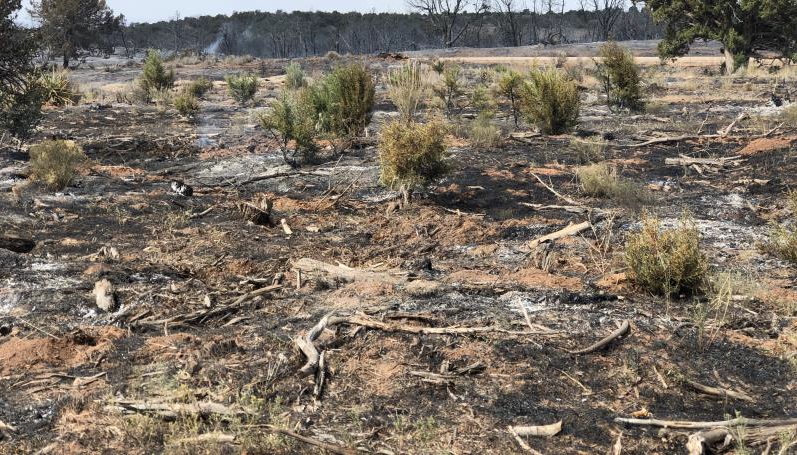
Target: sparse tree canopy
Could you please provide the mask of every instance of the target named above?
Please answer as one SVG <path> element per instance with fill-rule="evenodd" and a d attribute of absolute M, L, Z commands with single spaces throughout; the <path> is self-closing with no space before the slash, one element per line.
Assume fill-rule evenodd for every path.
<path fill-rule="evenodd" d="M 440 36 L 443 46 L 447 48 L 454 46 L 468 29 L 481 15 L 489 10 L 489 5 L 478 0 L 408 0 L 407 5 L 418 13 L 426 15 L 433 27 Z"/>
<path fill-rule="evenodd" d="M 666 24 L 665 39 L 659 44 L 659 51 L 662 58 L 672 58 L 686 54 L 694 41 L 698 39 L 715 40 L 723 44 L 726 58 L 725 69 L 729 74 L 745 64 L 754 52 L 763 50 L 776 52 L 787 58 L 794 58 L 797 51 L 797 3 L 793 0 L 728 0 L 714 1 L 692 0 L 651 0 L 646 3 L 656 20 Z"/>
<path fill-rule="evenodd" d="M 113 12 L 106 4 L 105 0 L 41 0 L 31 2 L 30 14 L 39 23 L 43 40 L 54 54 L 62 56 L 64 67 L 68 67 L 71 59 L 80 57 L 88 53 L 99 51 L 108 52 L 112 51 L 112 45 L 109 39 L 120 26 L 123 20 L 123 16 L 114 16 Z"/>

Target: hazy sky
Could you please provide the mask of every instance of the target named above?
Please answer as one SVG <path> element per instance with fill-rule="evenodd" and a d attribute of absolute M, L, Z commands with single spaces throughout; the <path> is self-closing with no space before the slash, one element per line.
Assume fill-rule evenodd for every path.
<path fill-rule="evenodd" d="M 234 11 L 250 11 L 254 10 L 273 11 L 280 9 L 290 12 L 296 10 L 310 11 L 321 10 L 328 11 L 337 10 L 342 12 L 353 11 L 368 12 L 374 10 L 378 12 L 403 12 L 407 10 L 405 0 L 289 0 L 282 1 L 267 0 L 105 0 L 115 12 L 124 14 L 129 22 L 151 22 L 170 19 L 178 11 L 182 17 L 189 16 L 228 14 Z M 567 0 L 568 5 L 574 6 L 578 4 L 577 0 Z M 20 14 L 20 19 L 26 22 L 26 14 Z M 27 7 L 29 0 L 22 1 Z"/>

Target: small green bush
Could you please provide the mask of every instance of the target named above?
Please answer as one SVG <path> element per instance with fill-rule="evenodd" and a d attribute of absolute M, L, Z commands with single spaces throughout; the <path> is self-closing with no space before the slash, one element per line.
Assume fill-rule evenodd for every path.
<path fill-rule="evenodd" d="M 791 213 L 792 224 L 780 224 L 773 222 L 770 231 L 768 240 L 762 244 L 760 249 L 764 252 L 775 256 L 792 263 L 797 264 L 797 223 L 797 190 L 793 190 L 786 193 L 786 205 Z"/>
<path fill-rule="evenodd" d="M 185 117 L 192 118 L 198 114 L 200 110 L 200 106 L 198 98 L 189 90 L 186 90 L 174 98 L 174 106 L 181 115 Z"/>
<path fill-rule="evenodd" d="M 313 87 L 312 91 L 314 104 L 319 117 L 322 131 L 331 133 L 339 137 L 355 137 L 361 135 L 371 119 L 374 104 L 375 90 L 374 80 L 370 72 L 364 65 L 358 64 L 337 67 L 321 81 Z"/>
<path fill-rule="evenodd" d="M 385 125 L 381 133 L 378 146 L 381 172 L 380 179 L 383 184 L 394 189 L 400 189 L 405 195 L 405 200 L 417 185 L 424 185 L 443 175 L 447 170 L 444 161 L 446 149 L 445 140 L 445 127 L 439 122 L 434 121 L 426 124 L 408 123 L 401 121 L 395 121 Z"/>
<path fill-rule="evenodd" d="M 203 98 L 205 94 L 213 88 L 213 84 L 210 80 L 203 76 L 189 83 L 189 84 L 186 88 L 186 92 L 199 99 Z"/>
<path fill-rule="evenodd" d="M 40 78 L 39 82 L 43 89 L 46 97 L 46 103 L 55 106 L 64 106 L 79 103 L 81 96 L 79 91 L 72 82 L 69 75 L 69 71 L 65 69 L 55 69 L 52 71 L 43 73 Z"/>
<path fill-rule="evenodd" d="M 252 100 L 257 92 L 258 86 L 258 79 L 255 75 L 249 74 L 241 74 L 237 75 L 228 75 L 225 79 L 228 86 L 228 90 L 233 99 L 242 104 L 244 104 Z"/>
<path fill-rule="evenodd" d="M 305 88 L 297 91 L 289 91 L 283 92 L 279 99 L 272 103 L 270 111 L 263 114 L 259 118 L 261 125 L 269 134 L 273 138 L 278 141 L 285 161 L 293 166 L 298 165 L 297 154 L 304 163 L 313 159 L 317 150 L 315 140 L 317 135 L 316 124 L 316 113 L 310 89 Z"/>
<path fill-rule="evenodd" d="M 42 106 L 46 100 L 46 92 L 39 82 L 37 76 L 29 75 L 22 80 L 19 86 L 8 92 L 0 91 L 0 134 L 7 133 L 20 141 L 28 140 L 33 134 L 42 117 Z"/>
<path fill-rule="evenodd" d="M 699 246 L 700 235 L 692 219 L 687 216 L 682 217 L 677 228 L 663 230 L 658 219 L 645 215 L 642 219 L 641 231 L 630 235 L 627 242 L 625 255 L 627 264 L 631 272 L 631 278 L 641 287 L 653 293 L 666 296 L 676 295 L 680 293 L 694 293 L 699 291 L 705 280 L 708 269 L 708 261 Z"/>
<path fill-rule="evenodd" d="M 487 148 L 494 148 L 500 145 L 502 141 L 502 129 L 493 123 L 494 116 L 492 112 L 488 111 L 483 111 L 470 123 L 468 131 L 468 137 L 472 145 L 476 147 Z"/>
<path fill-rule="evenodd" d="M 174 86 L 175 77 L 173 69 L 166 71 L 160 54 L 158 51 L 150 49 L 145 60 L 142 74 L 139 80 L 139 83 L 144 92 L 150 95 L 154 92 L 172 89 Z"/>
<path fill-rule="evenodd" d="M 521 95 L 521 101 L 522 111 L 530 123 L 537 125 L 541 132 L 545 134 L 561 134 L 566 132 L 576 125 L 578 119 L 580 104 L 578 89 L 574 83 L 558 71 L 551 69 L 547 70 L 534 70 L 530 73 L 529 80 L 522 86 Z"/>
<path fill-rule="evenodd" d="M 597 77 L 602 84 L 607 98 L 607 102 L 610 107 L 617 107 L 637 111 L 644 108 L 641 91 L 639 70 L 630 51 L 614 42 L 609 42 L 600 46 L 598 52 L 598 58 L 595 62 Z"/>
<path fill-rule="evenodd" d="M 501 73 L 498 83 L 500 93 L 509 101 L 511 110 L 514 120 L 515 127 L 518 128 L 521 106 L 521 101 L 520 94 L 524 81 L 524 77 L 518 72 L 513 70 L 509 70 Z"/>
<path fill-rule="evenodd" d="M 304 71 L 302 69 L 299 63 L 295 62 L 291 62 L 285 69 L 285 88 L 291 90 L 299 89 L 306 86 L 307 84 Z"/>
<path fill-rule="evenodd" d="M 461 75 L 461 67 L 457 65 L 445 65 L 442 71 L 440 84 L 434 87 L 433 91 L 442 104 L 444 112 L 448 118 L 461 111 L 461 107 L 458 103 L 459 99 L 464 93 L 462 86 Z"/>
<path fill-rule="evenodd" d="M 29 151 L 30 159 L 31 179 L 45 183 L 51 190 L 62 190 L 70 183 L 77 173 L 89 160 L 81 148 L 74 141 L 55 140 L 53 141 L 45 141 L 31 147 Z"/>
<path fill-rule="evenodd" d="M 429 81 L 429 77 L 427 73 L 427 69 L 420 65 L 416 60 L 397 69 L 394 69 L 389 72 L 387 77 L 388 95 L 391 100 L 396 106 L 402 119 L 407 122 L 412 122 L 423 101 L 427 96 Z"/>

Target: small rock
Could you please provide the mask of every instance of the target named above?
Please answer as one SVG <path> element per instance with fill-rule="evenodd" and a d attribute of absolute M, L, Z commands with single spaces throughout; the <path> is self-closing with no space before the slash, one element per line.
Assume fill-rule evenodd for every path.
<path fill-rule="evenodd" d="M 193 195 L 193 188 L 181 181 L 177 180 L 172 180 L 170 185 L 173 192 L 185 197 L 189 197 Z"/>

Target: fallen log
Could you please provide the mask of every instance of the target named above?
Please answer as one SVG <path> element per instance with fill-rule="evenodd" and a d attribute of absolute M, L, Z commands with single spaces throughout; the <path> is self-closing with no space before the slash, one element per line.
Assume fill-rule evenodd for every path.
<path fill-rule="evenodd" d="M 314 446 L 331 453 L 339 455 L 357 455 L 358 451 L 356 450 L 328 443 L 304 436 L 290 430 L 269 426 L 262 427 L 267 431 L 284 435 L 290 437 L 306 444 Z"/>
<path fill-rule="evenodd" d="M 534 426 L 514 426 L 510 427 L 512 433 L 522 436 L 545 437 L 553 436 L 561 432 L 562 426 L 562 422 L 561 420 L 553 424 Z"/>
<path fill-rule="evenodd" d="M 653 419 L 622 418 L 618 417 L 615 422 L 631 425 L 646 426 L 650 426 L 673 429 L 707 429 L 723 427 L 730 428 L 739 426 L 754 427 L 776 427 L 797 425 L 797 418 L 777 419 L 750 419 L 742 417 L 721 421 L 680 421 Z"/>
<path fill-rule="evenodd" d="M 574 351 L 571 351 L 568 353 L 577 355 L 590 353 L 595 352 L 602 349 L 616 339 L 626 334 L 630 329 L 630 321 L 625 320 L 617 330 L 613 332 L 608 336 L 602 339 L 596 343 L 586 348 Z"/>
<path fill-rule="evenodd" d="M 590 221 L 586 221 L 578 224 L 572 224 L 564 228 L 533 240 L 529 242 L 529 247 L 533 249 L 543 243 L 553 241 L 565 237 L 572 236 L 589 229 L 592 225 Z"/>
<path fill-rule="evenodd" d="M 204 418 L 215 417 L 230 418 L 250 416 L 256 414 L 255 411 L 241 407 L 237 408 L 229 407 L 219 403 L 209 402 L 187 403 L 166 403 L 131 401 L 114 401 L 107 404 L 111 409 L 129 413 L 135 413 L 153 415 L 167 421 L 174 421 L 181 416 L 195 416 Z"/>
<path fill-rule="evenodd" d="M 725 157 L 713 159 L 709 158 L 695 158 L 681 155 L 677 158 L 665 158 L 665 165 L 677 165 L 681 166 L 702 165 L 716 166 L 723 167 L 728 164 L 737 164 L 743 160 L 740 156 Z"/>
<path fill-rule="evenodd" d="M 320 261 L 308 258 L 303 258 L 293 263 L 293 269 L 298 270 L 304 273 L 317 274 L 321 274 L 351 282 L 354 281 L 372 281 L 393 284 L 397 284 L 405 280 L 407 274 L 398 270 L 388 271 L 377 271 L 358 269 L 348 267 L 340 265 L 335 265 Z"/>

